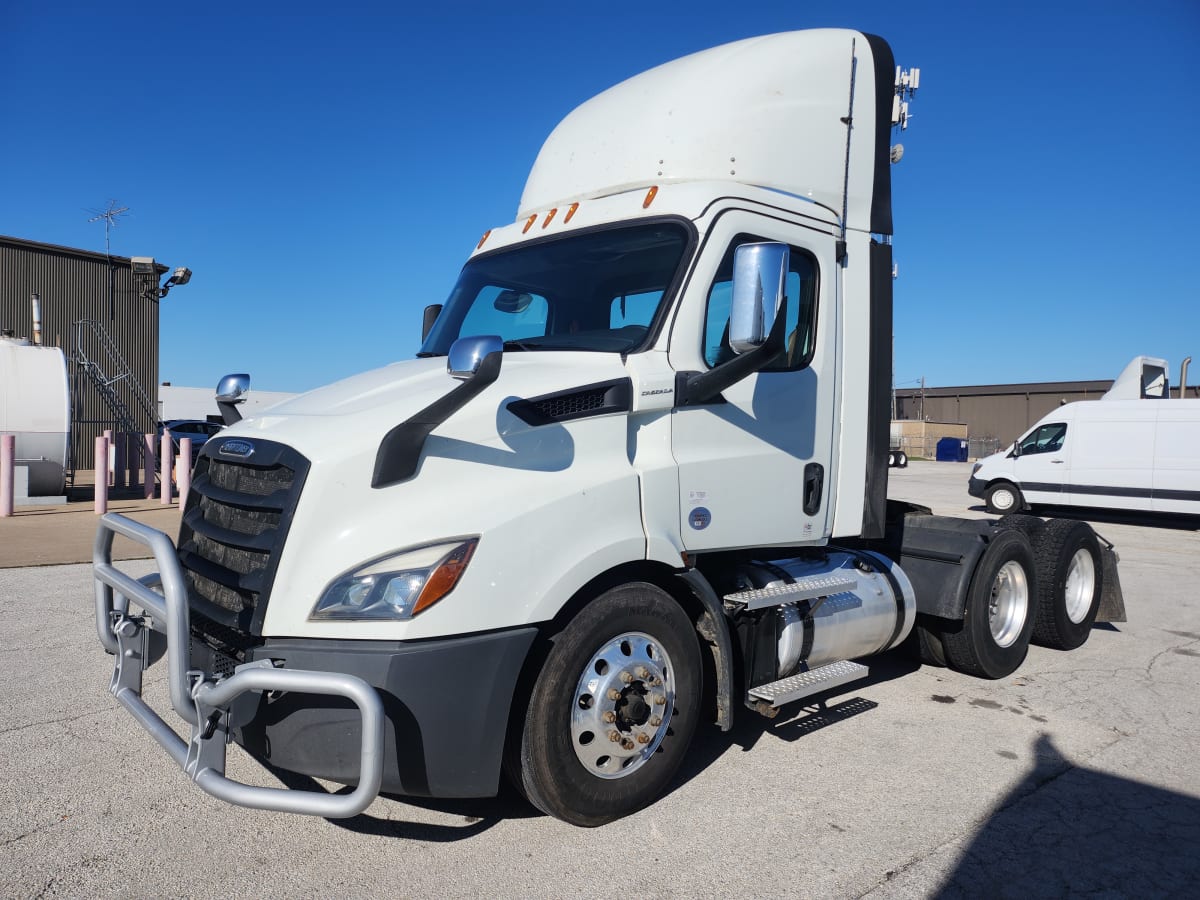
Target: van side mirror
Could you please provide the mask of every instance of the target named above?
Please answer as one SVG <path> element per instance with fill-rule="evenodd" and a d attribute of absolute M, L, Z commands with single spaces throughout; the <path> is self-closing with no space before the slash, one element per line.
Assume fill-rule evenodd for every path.
<path fill-rule="evenodd" d="M 739 355 L 760 347 L 765 343 L 784 301 L 786 280 L 790 262 L 790 252 L 786 244 L 772 242 L 741 245 L 735 249 L 729 334 L 730 347 Z"/>

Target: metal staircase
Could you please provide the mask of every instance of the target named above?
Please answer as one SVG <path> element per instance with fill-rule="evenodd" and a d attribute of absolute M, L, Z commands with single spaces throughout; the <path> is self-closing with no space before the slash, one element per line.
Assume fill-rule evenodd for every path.
<path fill-rule="evenodd" d="M 154 432 L 157 419 L 152 401 L 110 335 L 97 320 L 83 319 L 74 323 L 75 332 L 74 349 L 71 358 L 77 373 L 92 385 L 110 416 L 100 419 L 77 419 L 82 424 L 112 424 L 114 432 L 140 436 L 137 440 L 130 440 L 129 452 L 142 463 L 144 447 L 140 435 Z"/>

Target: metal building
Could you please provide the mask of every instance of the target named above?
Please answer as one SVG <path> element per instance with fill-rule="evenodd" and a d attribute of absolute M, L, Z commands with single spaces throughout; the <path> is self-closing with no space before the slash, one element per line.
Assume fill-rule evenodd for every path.
<path fill-rule="evenodd" d="M 149 433 L 155 431 L 158 405 L 156 390 L 159 359 L 159 282 L 167 267 L 99 253 L 0 235 L 0 329 L 33 338 L 33 294 L 39 297 L 42 343 L 61 347 L 68 359 L 71 381 L 72 424 L 71 453 L 76 468 L 91 467 L 95 437 L 110 428 L 117 432 Z"/>

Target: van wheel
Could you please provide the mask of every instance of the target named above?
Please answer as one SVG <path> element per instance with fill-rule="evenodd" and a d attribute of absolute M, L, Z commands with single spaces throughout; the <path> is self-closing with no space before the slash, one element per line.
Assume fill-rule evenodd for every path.
<path fill-rule="evenodd" d="M 1003 678 L 1015 671 L 1026 657 L 1034 623 L 1034 606 L 1037 583 L 1034 555 L 1028 538 L 1018 530 L 1004 530 L 994 535 L 977 568 L 968 591 L 962 628 L 942 634 L 942 643 L 949 666 L 959 671 L 979 677 L 994 679 Z"/>
<path fill-rule="evenodd" d="M 1033 641 L 1040 645 L 1063 650 L 1075 649 L 1087 641 L 1098 610 L 1102 595 L 1103 569 L 1100 545 L 1092 528 L 1084 522 L 1061 519 L 1050 519 L 1034 544 L 1039 586 Z"/>
<path fill-rule="evenodd" d="M 898 465 L 896 452 L 892 451 L 888 455 L 888 467 L 893 468 Z"/>
<path fill-rule="evenodd" d="M 1024 508 L 1025 503 L 1020 491 L 1017 487 L 1007 482 L 997 482 L 989 487 L 985 493 L 984 498 L 987 511 L 993 514 L 1004 515 Z"/>
<path fill-rule="evenodd" d="M 701 657 L 693 625 L 680 606 L 667 594 L 649 583 L 633 583 L 611 589 L 587 605 L 558 636 L 531 693 L 520 746 L 520 769 L 523 794 L 542 811 L 576 825 L 597 826 L 629 814 L 649 804 L 663 792 L 678 769 L 697 726 L 702 686 Z"/>
<path fill-rule="evenodd" d="M 897 455 L 897 466 L 900 468 L 906 468 L 908 464 L 908 457 L 904 451 L 899 451 Z"/>

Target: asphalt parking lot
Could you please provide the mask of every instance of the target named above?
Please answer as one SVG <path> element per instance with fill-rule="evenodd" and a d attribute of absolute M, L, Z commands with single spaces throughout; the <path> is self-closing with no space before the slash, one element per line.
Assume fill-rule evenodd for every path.
<path fill-rule="evenodd" d="M 106 692 L 112 665 L 95 638 L 89 565 L 0 569 L 0 592 L 8 612 L 0 621 L 0 848 L 0 896 L 498 896 L 527 897 L 704 896 L 907 897 L 930 896 L 1185 896 L 1200 891 L 1200 538 L 1196 523 L 1119 521 L 1096 524 L 1119 551 L 1129 622 L 1095 628 L 1087 645 L 1069 654 L 1033 647 L 1024 666 L 1012 677 L 992 683 L 918 664 L 897 653 L 871 660 L 871 678 L 837 689 L 821 708 L 809 705 L 770 721 L 745 714 L 731 735 L 703 729 L 671 791 L 654 806 L 620 822 L 585 831 L 540 815 L 511 795 L 482 801 L 412 802 L 382 797 L 356 819 L 339 822 L 234 808 L 202 794 Z M 967 465 L 918 462 L 892 473 L 890 494 L 952 515 L 984 515 L 966 492 Z M 233 748 L 231 775 L 263 784 L 279 783 Z M 151 564 L 135 560 L 126 570 L 141 575 Z M 150 688 L 151 699 L 162 710 L 166 698 Z M 162 688 L 161 665 L 149 682 Z"/>

